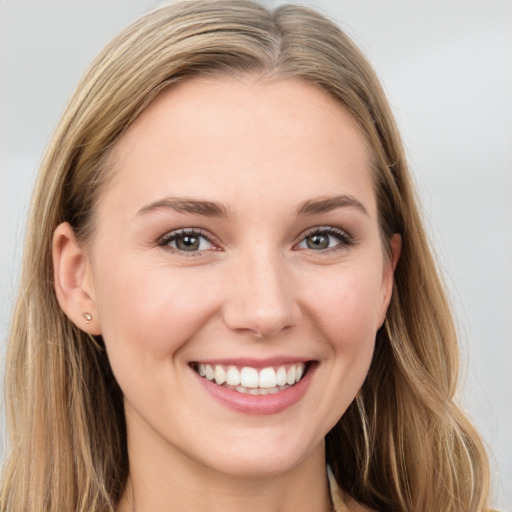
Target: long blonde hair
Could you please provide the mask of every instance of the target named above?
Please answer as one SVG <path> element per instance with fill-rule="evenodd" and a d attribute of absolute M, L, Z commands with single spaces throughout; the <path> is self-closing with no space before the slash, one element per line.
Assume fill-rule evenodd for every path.
<path fill-rule="evenodd" d="M 7 357 L 6 397 L 11 450 L 5 466 L 0 497 L 0 510 L 12 512 L 113 511 L 124 488 L 129 471 L 122 394 L 112 374 L 101 338 L 91 338 L 72 324 L 58 306 L 53 285 L 51 248 L 53 231 L 62 222 L 69 221 L 82 241 L 88 240 L 94 221 L 94 208 L 108 175 L 108 153 L 139 114 L 165 87 L 197 75 L 260 73 L 282 78 L 297 77 L 323 88 L 348 109 L 365 136 L 373 157 L 373 172 L 383 240 L 387 241 L 394 232 L 402 235 L 402 255 L 396 270 L 393 297 L 384 326 L 378 331 L 372 367 L 359 395 L 326 438 L 327 458 L 342 489 L 362 504 L 377 510 L 479 512 L 486 508 L 489 480 L 486 454 L 476 432 L 453 400 L 457 382 L 458 347 L 450 310 L 425 235 L 397 129 L 379 81 L 364 57 L 339 27 L 310 9 L 284 5 L 271 12 L 247 0 L 190 1 L 159 8 L 129 26 L 101 52 L 81 81 L 45 155 L 33 197 L 26 240 L 21 285 L 13 317 Z"/>

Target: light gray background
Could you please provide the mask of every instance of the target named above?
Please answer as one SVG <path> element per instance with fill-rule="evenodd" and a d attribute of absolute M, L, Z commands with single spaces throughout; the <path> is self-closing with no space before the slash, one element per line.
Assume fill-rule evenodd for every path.
<path fill-rule="evenodd" d="M 339 0 L 312 0 L 308 2 L 339 22 L 365 51 L 383 81 L 398 120 L 421 197 L 432 241 L 445 275 L 460 330 L 466 379 L 461 396 L 464 404 L 487 441 L 491 452 L 497 506 L 512 509 L 512 259 L 512 0 Z M 34 177 L 43 152 L 65 104 L 85 67 L 102 46 L 130 21 L 161 2 L 146 0 L 101 1 L 83 0 L 48 1 L 0 0 L 0 341 L 5 340 L 18 277 L 25 218 Z M 280 2 L 267 0 L 269 6 Z"/>

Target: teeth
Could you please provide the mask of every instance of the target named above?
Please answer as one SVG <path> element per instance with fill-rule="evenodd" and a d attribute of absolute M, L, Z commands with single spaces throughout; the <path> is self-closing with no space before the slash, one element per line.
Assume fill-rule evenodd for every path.
<path fill-rule="evenodd" d="M 276 373 L 273 368 L 269 367 L 270 368 L 265 368 L 260 371 L 258 382 L 259 388 L 272 388 L 276 387 Z"/>
<path fill-rule="evenodd" d="M 229 366 L 227 370 L 227 375 L 226 380 L 227 384 L 233 386 L 237 386 L 240 384 L 241 380 L 240 372 L 238 370 L 235 366 Z"/>
<path fill-rule="evenodd" d="M 255 395 L 264 395 L 277 393 L 281 391 L 290 387 L 290 386 L 286 385 L 284 386 L 266 389 L 262 388 L 247 388 L 242 386 L 238 386 L 234 387 L 235 390 L 241 393 Z"/>
<path fill-rule="evenodd" d="M 287 384 L 287 374 L 286 369 L 284 366 L 280 366 L 276 374 L 276 381 L 277 385 L 282 386 Z"/>
<path fill-rule="evenodd" d="M 294 365 L 291 365 L 287 372 L 287 384 L 291 385 L 295 383 L 296 381 L 296 370 Z M 207 373 L 207 377 L 208 379 L 208 375 Z"/>
<path fill-rule="evenodd" d="M 208 380 L 212 381 L 213 380 L 215 375 L 214 371 L 210 365 L 206 365 L 206 372 L 205 376 Z"/>
<path fill-rule="evenodd" d="M 241 386 L 249 388 L 258 388 L 258 373 L 255 368 L 247 367 L 243 367 L 241 371 Z"/>
<path fill-rule="evenodd" d="M 222 385 L 226 380 L 226 372 L 222 366 L 221 365 L 217 365 L 215 366 L 214 375 L 215 381 L 218 385 Z"/>
<path fill-rule="evenodd" d="M 275 393 L 287 388 L 293 385 L 301 379 L 304 373 L 305 367 L 304 363 L 299 363 L 288 365 L 282 365 L 278 367 L 269 367 L 258 369 L 251 367 L 244 367 L 239 370 L 236 366 L 210 365 L 201 363 L 197 365 L 196 371 L 203 377 L 219 385 L 226 385 L 241 392 L 256 395 Z"/>

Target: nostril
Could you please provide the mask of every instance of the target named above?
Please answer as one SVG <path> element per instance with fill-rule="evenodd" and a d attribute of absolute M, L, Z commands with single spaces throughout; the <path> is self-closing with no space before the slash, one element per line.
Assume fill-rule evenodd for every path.
<path fill-rule="evenodd" d="M 276 336 L 283 331 L 288 330 L 298 325 L 301 319 L 301 314 L 299 308 L 294 304 L 289 304 L 284 307 L 267 308 L 263 309 L 251 308 L 250 304 L 239 303 L 227 305 L 224 312 L 224 321 L 228 328 L 240 332 L 245 332 L 250 335 L 259 340 Z"/>

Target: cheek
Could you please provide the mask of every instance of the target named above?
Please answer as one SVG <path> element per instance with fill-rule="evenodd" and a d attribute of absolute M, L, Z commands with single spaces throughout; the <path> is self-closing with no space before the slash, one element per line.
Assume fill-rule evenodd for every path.
<path fill-rule="evenodd" d="M 215 298 L 207 290 L 215 290 L 211 285 L 207 287 L 199 274 L 173 271 L 167 265 L 147 266 L 133 258 L 128 263 L 118 260 L 116 268 L 98 275 L 97 304 L 103 337 L 112 370 L 125 396 L 133 404 L 144 404 L 152 396 L 155 403 L 164 404 L 169 400 L 168 388 L 177 386 L 182 369 L 177 364 L 176 356 L 208 319 L 215 304 Z"/>
<path fill-rule="evenodd" d="M 96 297 L 103 337 L 110 353 L 120 348 L 126 357 L 126 351 L 138 352 L 138 356 L 155 360 L 167 358 L 176 351 L 197 331 L 210 315 L 215 305 L 215 298 L 212 294 L 213 286 L 206 286 L 201 272 L 184 272 L 165 265 L 141 266 L 134 257 L 130 262 L 119 262 L 116 269 L 99 276 L 100 287 Z"/>
<path fill-rule="evenodd" d="M 315 318 L 321 330 L 335 350 L 356 352 L 369 344 L 373 347 L 376 332 L 378 328 L 382 303 L 382 279 L 378 269 L 370 270 L 363 265 L 344 268 L 342 271 L 334 269 L 324 277 L 319 283 L 315 293 L 310 293 L 307 302 L 311 310 L 311 316 Z"/>
<path fill-rule="evenodd" d="M 312 332 L 325 349 L 323 363 L 325 371 L 320 375 L 325 379 L 322 385 L 322 391 L 325 401 L 319 400 L 319 404 L 323 404 L 326 419 L 323 425 L 326 431 L 333 427 L 351 404 L 364 383 L 373 357 L 381 300 L 381 274 L 378 269 L 372 270 L 366 265 L 347 265 L 343 268 L 329 269 L 318 279 L 315 293 L 310 293 L 307 302 L 309 309 L 309 316 L 313 321 Z M 374 267 L 379 266 L 373 262 Z"/>

